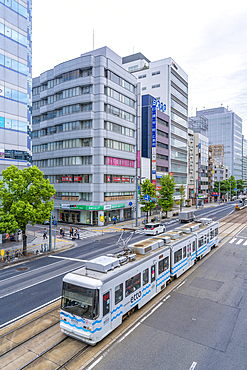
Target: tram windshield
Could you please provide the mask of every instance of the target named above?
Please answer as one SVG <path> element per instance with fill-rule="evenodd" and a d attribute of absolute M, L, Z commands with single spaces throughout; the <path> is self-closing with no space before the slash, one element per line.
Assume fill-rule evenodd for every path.
<path fill-rule="evenodd" d="M 66 311 L 74 315 L 89 319 L 94 319 L 98 317 L 99 305 L 99 293 L 98 289 L 90 289 L 64 282 L 63 285 L 62 299 L 61 308 Z"/>

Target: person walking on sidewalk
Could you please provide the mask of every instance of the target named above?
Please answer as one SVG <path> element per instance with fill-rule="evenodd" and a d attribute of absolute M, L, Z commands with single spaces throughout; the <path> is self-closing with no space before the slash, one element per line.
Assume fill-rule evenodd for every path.
<path fill-rule="evenodd" d="M 70 230 L 70 237 L 73 237 L 73 227 L 71 225 Z"/>
<path fill-rule="evenodd" d="M 46 228 L 44 228 L 44 232 L 43 237 L 44 240 L 47 239 L 47 232 Z"/>

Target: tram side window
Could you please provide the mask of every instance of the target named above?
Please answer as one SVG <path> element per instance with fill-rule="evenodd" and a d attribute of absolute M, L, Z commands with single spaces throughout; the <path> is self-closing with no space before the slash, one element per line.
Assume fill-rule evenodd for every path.
<path fill-rule="evenodd" d="M 218 234 L 218 228 L 216 228 L 215 231 L 215 236 L 219 235 Z"/>
<path fill-rule="evenodd" d="M 156 276 L 155 271 L 155 265 L 154 265 L 152 266 L 151 267 L 151 283 L 155 281 L 156 277 L 155 274 Z"/>
<path fill-rule="evenodd" d="M 210 233 L 210 239 L 211 241 L 214 237 L 214 230 L 211 230 Z"/>
<path fill-rule="evenodd" d="M 110 309 L 110 293 L 109 291 L 107 292 L 103 295 L 103 316 L 104 316 L 109 313 Z"/>
<path fill-rule="evenodd" d="M 166 270 L 168 269 L 168 257 L 165 258 L 159 261 L 159 274 L 160 274 Z"/>
<path fill-rule="evenodd" d="M 140 288 L 141 284 L 141 273 L 140 273 L 129 279 L 125 282 L 125 295 L 126 297 L 136 290 Z"/>
<path fill-rule="evenodd" d="M 204 244 L 208 243 L 207 242 L 207 235 L 204 235 Z"/>
<path fill-rule="evenodd" d="M 195 246 L 195 241 L 193 241 L 193 251 L 194 253 L 196 249 Z"/>
<path fill-rule="evenodd" d="M 115 305 L 116 305 L 123 300 L 123 283 L 120 284 L 115 287 Z"/>
<path fill-rule="evenodd" d="M 198 244 L 199 248 L 203 245 L 203 236 L 199 238 L 199 240 Z"/>
<path fill-rule="evenodd" d="M 183 247 L 183 259 L 186 258 L 186 247 Z"/>
<path fill-rule="evenodd" d="M 175 263 L 179 262 L 182 258 L 182 248 L 180 249 L 174 253 L 174 263 Z"/>
<path fill-rule="evenodd" d="M 148 268 L 144 270 L 143 273 L 143 286 L 147 284 L 149 281 L 149 279 Z"/>

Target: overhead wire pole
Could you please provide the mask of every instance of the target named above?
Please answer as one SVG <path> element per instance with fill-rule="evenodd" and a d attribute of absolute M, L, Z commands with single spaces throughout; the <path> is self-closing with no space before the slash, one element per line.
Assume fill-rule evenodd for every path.
<path fill-rule="evenodd" d="M 198 202 L 198 181 L 196 178 L 196 208 L 197 210 Z"/>
<path fill-rule="evenodd" d="M 220 180 L 219 182 L 219 205 L 220 203 Z"/>

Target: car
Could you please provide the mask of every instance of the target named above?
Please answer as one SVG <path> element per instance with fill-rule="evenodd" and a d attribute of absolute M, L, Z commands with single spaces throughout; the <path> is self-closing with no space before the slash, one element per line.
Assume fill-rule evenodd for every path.
<path fill-rule="evenodd" d="M 166 231 L 166 227 L 163 224 L 159 223 L 147 223 L 144 228 L 144 231 L 146 235 L 156 235 L 162 233 Z"/>

